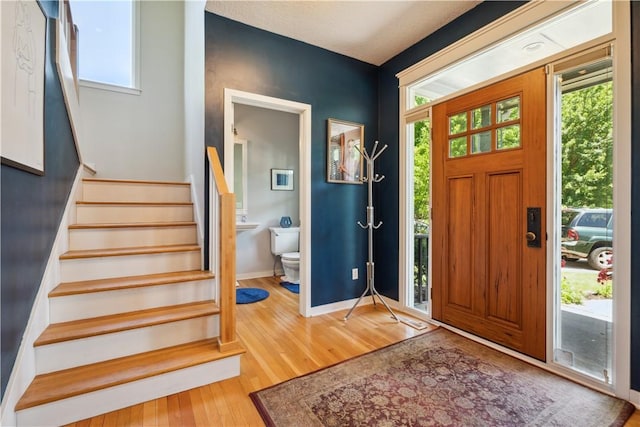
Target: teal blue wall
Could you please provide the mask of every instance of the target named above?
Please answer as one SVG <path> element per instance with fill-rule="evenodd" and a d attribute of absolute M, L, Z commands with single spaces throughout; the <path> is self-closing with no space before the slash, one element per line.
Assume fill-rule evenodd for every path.
<path fill-rule="evenodd" d="M 1 300 L 1 371 L 2 395 L 5 390 L 17 353 L 48 259 L 79 163 L 55 64 L 55 18 L 58 12 L 58 0 L 40 2 L 48 18 L 45 67 L 44 129 L 45 169 L 44 176 L 35 175 L 3 164 L 0 171 L 1 187 L 1 274 L 0 296 Z"/>
<path fill-rule="evenodd" d="M 229 88 L 308 104 L 312 106 L 311 177 L 311 305 L 316 306 L 341 301 L 359 296 L 365 288 L 365 264 L 367 256 L 366 233 L 355 222 L 365 220 L 367 189 L 365 185 L 326 183 L 327 140 L 326 123 L 328 117 L 365 124 L 365 142 L 369 148 L 377 136 L 377 67 L 294 40 L 248 26 L 210 13 L 205 13 L 205 58 L 206 84 L 205 141 L 207 146 L 216 146 L 221 154 L 223 150 L 223 90 Z M 351 280 L 352 267 L 358 267 L 361 273 L 358 281 Z"/>
<path fill-rule="evenodd" d="M 377 281 L 379 290 L 386 295 L 397 300 L 399 291 L 398 282 L 399 213 L 399 127 L 398 123 L 399 111 L 399 97 L 397 73 L 437 52 L 515 9 L 527 2 L 506 1 L 494 1 L 482 3 L 460 17 L 380 66 L 379 71 L 379 133 L 381 141 L 389 142 L 390 148 L 381 162 L 381 167 L 391 171 L 376 193 L 377 205 L 381 207 L 379 213 L 386 226 L 376 234 L 376 248 L 386 248 L 376 251 Z"/>

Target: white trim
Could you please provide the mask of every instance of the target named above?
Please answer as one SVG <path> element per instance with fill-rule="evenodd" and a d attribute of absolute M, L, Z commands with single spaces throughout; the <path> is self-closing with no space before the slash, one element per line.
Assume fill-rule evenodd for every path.
<path fill-rule="evenodd" d="M 338 311 L 351 309 L 358 299 L 359 298 L 352 298 L 354 299 L 345 300 L 333 303 L 316 306 L 312 307 L 309 312 L 309 316 L 317 316 L 334 313 Z M 365 296 L 361 301 L 359 305 L 360 307 L 373 304 L 370 296 Z M 354 310 L 354 314 L 358 314 Z"/>
<path fill-rule="evenodd" d="M 399 267 L 399 283 L 413 283 L 413 263 L 408 262 L 413 259 L 413 240 L 406 237 L 413 234 L 411 227 L 413 220 L 413 179 L 406 179 L 413 176 L 413 164 L 412 157 L 408 153 L 409 148 L 407 138 L 407 122 L 403 115 L 404 110 L 402 106 L 399 110 L 399 151 L 399 224 Z M 411 307 L 410 292 L 407 292 L 406 286 L 400 286 L 399 293 L 399 300 L 402 306 Z M 401 106 L 406 105 L 406 90 L 401 90 L 399 98 Z"/>
<path fill-rule="evenodd" d="M 635 405 L 638 410 L 640 410 L 640 392 L 633 390 L 631 390 L 630 393 L 630 402 Z"/>
<path fill-rule="evenodd" d="M 399 78 L 400 86 L 407 86 L 420 80 L 439 70 L 467 57 L 483 49 L 537 24 L 562 11 L 574 6 L 578 2 L 574 1 L 557 2 L 540 1 L 528 3 L 489 24 L 408 68 L 395 75 Z M 401 110 L 407 106 L 401 105 Z"/>
<path fill-rule="evenodd" d="M 133 88 L 126 87 L 113 84 L 106 83 L 80 79 L 79 84 L 80 87 L 95 89 L 126 94 L 133 95 L 141 95 L 142 91 L 141 89 Z"/>
<path fill-rule="evenodd" d="M 141 23 L 140 0 L 133 0 L 132 3 L 132 74 L 132 88 L 130 89 L 137 90 L 140 94 L 141 82 L 141 50 L 140 46 L 141 42 Z"/>
<path fill-rule="evenodd" d="M 311 314 L 311 186 L 311 105 L 262 95 L 225 88 L 224 93 L 224 165 L 227 182 L 233 177 L 233 147 L 235 135 L 232 130 L 234 119 L 234 103 L 297 114 L 299 115 L 299 141 L 300 195 L 299 199 L 300 219 L 300 282 L 299 312 L 303 316 L 308 318 Z M 231 164 L 231 171 L 228 170 Z"/>
<path fill-rule="evenodd" d="M 48 294 L 60 281 L 60 273 L 59 256 L 68 250 L 68 225 L 75 220 L 75 203 L 81 191 L 82 183 L 82 178 L 86 176 L 86 171 L 82 163 L 78 168 L 74 182 L 62 216 L 51 252 L 26 326 L 0 407 L 1 416 L 0 425 L 7 426 L 16 425 L 16 414 L 14 409 L 16 404 L 34 378 L 36 370 L 35 350 L 33 344 L 39 336 L 49 324 L 49 307 Z"/>
<path fill-rule="evenodd" d="M 614 84 L 613 129 L 614 134 L 613 161 L 614 234 L 616 238 L 615 247 L 616 254 L 614 271 L 616 276 L 615 281 L 613 316 L 614 327 L 613 360 L 615 369 L 613 386 L 617 396 L 628 400 L 630 395 L 630 339 L 631 317 L 631 188 L 632 175 L 631 164 L 631 53 L 630 4 L 626 1 L 613 1 L 613 26 L 616 39 L 613 51 Z"/>
<path fill-rule="evenodd" d="M 267 271 L 261 271 L 244 273 L 235 275 L 237 280 L 243 280 L 259 278 L 272 277 L 274 276 L 274 270 L 269 270 Z M 277 276 L 282 276 L 284 273 L 282 269 L 276 269 L 275 274 Z"/>
<path fill-rule="evenodd" d="M 64 99 L 69 118 L 71 128 L 78 158 L 80 163 L 83 163 L 83 158 L 81 150 L 81 114 L 79 102 L 79 97 L 69 55 L 63 21 L 60 19 L 56 19 L 56 39 L 57 43 L 56 52 L 56 67 L 58 72 Z M 59 8 L 63 8 L 62 4 L 60 4 Z"/>

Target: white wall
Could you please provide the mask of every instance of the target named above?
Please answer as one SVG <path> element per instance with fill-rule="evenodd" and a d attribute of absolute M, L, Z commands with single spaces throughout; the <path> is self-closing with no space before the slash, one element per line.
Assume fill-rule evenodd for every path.
<path fill-rule="evenodd" d="M 95 165 L 98 177 L 139 179 L 184 180 L 184 64 L 184 1 L 140 1 L 140 95 L 136 95 L 85 87 L 80 87 L 80 104 L 83 132 L 83 161 Z"/>
<path fill-rule="evenodd" d="M 195 195 L 195 201 L 196 213 L 200 219 L 197 223 L 201 224 L 204 217 L 204 136 L 205 71 L 204 15 L 205 0 L 192 0 L 184 3 L 184 27 L 185 31 L 184 42 L 184 134 L 185 154 L 184 159 L 185 179 L 192 182 L 192 191 Z"/>
<path fill-rule="evenodd" d="M 257 277 L 272 274 L 274 258 L 270 250 L 270 236 L 269 227 L 278 226 L 281 216 L 290 216 L 294 225 L 299 225 L 299 115 L 236 104 L 234 110 L 234 119 L 239 138 L 247 140 L 248 166 L 248 221 L 260 223 L 256 229 L 237 233 L 237 249 L 236 270 L 238 278 Z M 294 191 L 271 191 L 271 168 L 290 169 L 294 170 Z M 279 261 L 277 269 L 281 269 Z"/>

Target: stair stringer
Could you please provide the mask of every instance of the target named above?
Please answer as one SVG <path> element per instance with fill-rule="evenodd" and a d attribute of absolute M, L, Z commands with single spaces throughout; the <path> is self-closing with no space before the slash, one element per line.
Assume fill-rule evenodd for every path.
<path fill-rule="evenodd" d="M 30 315 L 4 395 L 0 407 L 0 425 L 7 426 L 13 426 L 17 425 L 15 406 L 18 401 L 36 375 L 36 360 L 34 342 L 49 324 L 49 308 L 48 293 L 60 282 L 60 268 L 59 257 L 68 250 L 68 225 L 75 222 L 75 210 L 76 202 L 81 194 L 83 178 L 95 175 L 92 171 L 80 163 L 58 229 Z"/>
<path fill-rule="evenodd" d="M 32 425 L 65 424 L 179 392 L 240 375 L 240 355 L 243 351 L 237 349 L 227 352 L 228 356 L 198 365 L 184 368 L 140 379 L 133 379 L 121 384 L 65 398 L 28 407 L 19 402 L 21 397 L 36 377 L 38 369 L 38 354 L 33 345 L 37 339 L 50 324 L 51 311 L 50 307 L 51 301 L 47 294 L 64 280 L 61 255 L 68 253 L 70 240 L 69 225 L 78 223 L 77 202 L 83 200 L 82 178 L 88 176 L 79 172 L 73 185 L 50 257 L 46 272 L 32 314 L 33 319 L 28 326 L 29 330 L 21 346 L 21 351 L 24 355 L 20 361 L 20 380 L 15 380 L 13 372 L 2 403 L 2 425 Z M 211 324 L 206 327 L 208 331 L 205 336 L 219 335 L 219 315 L 212 318 L 216 322 L 211 331 Z M 210 293 L 217 294 L 216 286 L 217 278 L 207 280 L 210 284 Z M 195 266 L 191 265 L 186 269 L 201 268 L 202 263 Z M 23 409 L 16 412 L 14 409 L 18 403 Z M 196 213 L 199 229 L 201 229 L 200 218 Z M 198 233 L 198 243 L 203 239 Z M 8 393 L 11 386 L 12 393 Z M 167 342 L 160 347 L 171 343 Z"/>
<path fill-rule="evenodd" d="M 63 425 L 148 401 L 240 375 L 240 354 L 222 359 L 116 386 L 19 411 L 17 419 L 17 426 L 29 426 L 42 425 L 44 420 L 55 420 L 56 425 Z"/>

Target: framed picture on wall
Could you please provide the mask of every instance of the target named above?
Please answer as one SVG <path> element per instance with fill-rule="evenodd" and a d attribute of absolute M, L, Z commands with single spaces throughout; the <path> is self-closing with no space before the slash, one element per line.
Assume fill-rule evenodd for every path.
<path fill-rule="evenodd" d="M 292 191 L 294 187 L 293 186 L 293 170 L 289 169 L 277 169 L 273 168 L 275 169 L 271 169 L 271 190 L 279 190 Z"/>
<path fill-rule="evenodd" d="M 40 175 L 44 175 L 44 87 L 46 24 L 46 18 L 38 2 L 34 0 L 21 0 L 9 2 L 0 1 L 2 25 L 1 43 L 2 57 L 2 100 L 1 159 L 1 163 Z"/>
<path fill-rule="evenodd" d="M 327 182 L 338 183 L 361 184 L 363 172 L 363 160 L 360 152 L 364 139 L 364 125 L 335 119 L 328 119 L 327 133 L 328 137 L 327 145 L 328 149 L 327 156 Z"/>

